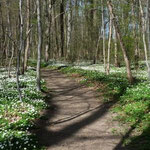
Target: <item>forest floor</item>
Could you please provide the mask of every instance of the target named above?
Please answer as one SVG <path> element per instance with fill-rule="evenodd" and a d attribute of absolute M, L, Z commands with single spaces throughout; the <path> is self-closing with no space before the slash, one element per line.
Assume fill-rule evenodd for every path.
<path fill-rule="evenodd" d="M 41 117 L 36 123 L 38 127 L 35 132 L 41 145 L 46 147 L 49 150 L 110 150 L 117 150 L 122 137 L 123 128 L 119 123 L 113 119 L 115 114 L 110 111 L 113 106 L 116 102 L 116 100 L 106 103 L 103 102 L 103 93 L 97 94 L 95 87 L 88 87 L 79 83 L 78 80 L 81 78 L 75 78 L 69 77 L 62 73 L 57 70 L 52 70 L 46 69 L 42 71 L 42 78 L 46 81 L 46 85 L 48 89 L 46 95 L 46 100 L 49 105 L 49 109 L 45 110 L 41 113 Z M 100 86 L 104 89 L 103 85 Z"/>

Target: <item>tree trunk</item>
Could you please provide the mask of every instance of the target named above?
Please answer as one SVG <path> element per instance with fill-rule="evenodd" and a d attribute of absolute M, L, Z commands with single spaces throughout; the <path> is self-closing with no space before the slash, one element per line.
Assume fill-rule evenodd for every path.
<path fill-rule="evenodd" d="M 112 32 L 112 19 L 110 14 L 109 30 L 109 35 L 108 48 L 107 62 L 107 67 L 106 74 L 109 75 L 110 71 L 110 54 L 111 46 Z"/>
<path fill-rule="evenodd" d="M 15 49 L 15 43 L 13 43 L 12 46 L 12 52 L 11 57 L 9 62 L 8 71 L 8 76 L 10 79 L 11 75 L 10 77 L 11 68 L 11 65 L 13 60 Z"/>
<path fill-rule="evenodd" d="M 127 55 L 127 51 L 123 42 L 120 30 L 117 22 L 116 17 L 113 11 L 113 8 L 111 0 L 108 0 L 107 3 L 109 10 L 110 14 L 112 17 L 113 22 L 116 30 L 118 40 L 120 41 L 120 45 L 123 53 L 124 59 L 126 65 L 127 75 L 128 79 L 131 84 L 133 83 L 133 78 L 131 70 L 130 63 L 129 59 Z"/>
<path fill-rule="evenodd" d="M 104 5 L 103 7 L 104 3 L 103 5 L 104 1 L 105 0 L 101 0 L 102 6 L 102 26 L 103 40 L 103 57 L 104 69 L 106 72 L 106 56 L 105 43 L 105 26 L 104 13 Z"/>
<path fill-rule="evenodd" d="M 135 16 L 136 14 L 134 6 L 135 8 L 134 3 L 135 5 L 135 0 L 132 2 L 132 13 L 133 27 L 133 36 L 135 40 L 135 44 L 134 49 L 135 49 L 134 54 L 134 58 L 135 64 L 134 62 L 135 66 L 136 71 L 137 70 L 139 66 L 138 61 L 139 61 L 138 52 L 138 39 L 137 35 L 136 26 Z"/>
<path fill-rule="evenodd" d="M 71 0 L 69 0 L 68 3 L 68 9 L 69 13 L 68 11 L 67 25 L 67 60 L 70 55 L 70 48 L 71 34 Z"/>
<path fill-rule="evenodd" d="M 148 76 L 150 79 L 150 66 L 148 60 L 148 54 L 146 42 L 146 34 L 145 36 L 146 28 L 146 21 L 145 21 L 143 9 L 141 0 L 139 0 L 140 10 L 142 22 L 142 28 L 143 42 L 144 46 L 145 58 L 148 71 Z"/>
<path fill-rule="evenodd" d="M 118 53 L 117 40 L 116 31 L 114 26 L 114 39 L 115 53 L 115 67 L 119 67 L 118 57 Z"/>
<path fill-rule="evenodd" d="M 25 54 L 24 61 L 24 71 L 28 70 L 27 69 L 28 53 L 29 52 L 30 40 L 30 36 L 27 35 L 30 29 L 30 0 L 27 0 L 27 22 L 26 33 L 27 37 L 26 42 Z"/>
<path fill-rule="evenodd" d="M 60 51 L 59 41 L 58 34 L 58 24 L 56 19 L 55 18 L 56 13 L 55 10 L 56 12 L 54 5 L 52 8 L 53 12 L 52 10 L 53 14 L 52 17 L 53 15 L 53 23 L 54 27 L 53 25 L 54 30 L 52 31 L 54 31 L 55 39 L 55 46 L 56 44 L 55 50 L 56 48 L 55 52 L 54 52 L 56 56 L 54 57 L 59 58 L 60 54 L 61 56 Z"/>
<path fill-rule="evenodd" d="M 6 67 L 9 61 L 10 53 L 11 45 L 11 41 L 10 40 L 12 35 L 11 28 L 10 14 L 10 4 L 9 0 L 6 1 L 7 11 L 7 22 L 8 26 L 7 27 L 7 32 L 6 30 L 7 34 L 6 32 L 7 36 L 8 34 L 7 38 L 8 36 L 7 41 L 7 48 L 6 49 L 7 53 L 6 62 Z"/>
<path fill-rule="evenodd" d="M 6 57 L 6 49 L 5 51 L 6 47 L 5 49 L 6 41 L 6 36 L 4 24 L 3 14 L 2 7 L 2 2 L 0 2 L 0 11 L 1 21 L 1 25 L 0 26 L 2 35 L 1 36 L 1 43 L 2 57 L 1 55 L 2 59 L 1 63 L 2 67 L 4 64 L 4 60 Z"/>
<path fill-rule="evenodd" d="M 36 51 L 38 51 L 37 66 L 37 91 L 41 91 L 41 81 L 40 83 L 41 79 L 41 72 L 40 70 L 41 66 L 40 68 L 41 62 L 41 57 L 42 43 L 42 34 L 41 19 L 41 9 L 40 11 L 41 4 L 41 0 L 36 0 L 37 8 L 37 15 L 38 29 L 38 50 Z"/>
<path fill-rule="evenodd" d="M 60 9 L 60 25 L 61 39 L 61 54 L 60 52 L 61 57 L 64 57 L 64 0 L 61 0 Z"/>
<path fill-rule="evenodd" d="M 20 24 L 20 44 L 17 56 L 17 69 L 16 73 L 17 83 L 17 88 L 19 95 L 20 101 L 22 101 L 22 97 L 20 87 L 19 75 L 20 73 L 20 63 L 21 53 L 23 49 L 23 22 L 22 7 L 22 0 L 19 0 L 19 10 Z"/>
<path fill-rule="evenodd" d="M 147 7 L 148 11 L 147 9 L 148 17 L 148 21 L 147 25 L 148 35 L 147 34 L 148 38 L 148 50 L 150 53 L 150 1 L 148 0 L 147 1 Z"/>
<path fill-rule="evenodd" d="M 45 11 L 46 21 L 46 29 L 45 34 L 46 38 L 45 41 L 46 39 L 45 52 L 45 61 L 48 62 L 50 55 L 50 39 L 51 25 L 52 20 L 51 19 L 51 13 L 52 9 L 51 0 L 46 0 L 45 3 L 46 1 L 46 6 L 44 7 L 46 7 Z"/>

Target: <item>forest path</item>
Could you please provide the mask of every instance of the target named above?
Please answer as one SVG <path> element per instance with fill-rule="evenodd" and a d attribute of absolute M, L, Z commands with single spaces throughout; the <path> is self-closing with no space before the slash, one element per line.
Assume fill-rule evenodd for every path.
<path fill-rule="evenodd" d="M 115 102 L 113 102 L 106 104 L 102 104 L 102 95 L 98 98 L 96 97 L 96 93 L 93 88 L 84 86 L 77 82 L 75 78 L 68 77 L 64 74 L 61 73 L 56 70 L 42 70 L 42 76 L 44 80 L 45 78 L 47 88 L 49 89 L 49 94 L 47 97 L 47 101 L 50 106 L 50 108 L 42 112 L 42 118 L 37 121 L 37 124 L 39 127 L 36 132 L 38 138 L 40 142 L 40 144 L 46 146 L 48 150 L 115 150 L 122 137 L 112 132 L 114 129 L 118 128 L 118 123 L 112 120 L 114 115 L 108 110 L 113 106 Z"/>

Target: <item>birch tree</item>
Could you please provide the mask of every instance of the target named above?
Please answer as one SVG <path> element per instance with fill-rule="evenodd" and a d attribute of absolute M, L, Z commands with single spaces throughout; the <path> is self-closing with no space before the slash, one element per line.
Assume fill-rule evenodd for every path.
<path fill-rule="evenodd" d="M 67 23 L 67 60 L 70 54 L 70 46 L 71 42 L 70 44 L 71 40 L 71 16 L 72 12 L 71 7 L 71 2 L 72 4 L 71 0 L 69 0 L 68 3 L 68 10 Z"/>

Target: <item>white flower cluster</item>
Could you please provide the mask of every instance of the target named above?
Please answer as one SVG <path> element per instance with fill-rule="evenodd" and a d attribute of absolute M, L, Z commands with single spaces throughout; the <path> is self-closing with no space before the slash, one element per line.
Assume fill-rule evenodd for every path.
<path fill-rule="evenodd" d="M 105 72 L 104 67 L 103 65 L 97 64 L 93 64 L 95 65 L 83 66 L 76 66 L 73 68 L 79 68 L 85 70 L 96 71 L 104 73 Z M 132 70 L 132 71 L 134 75 L 135 76 L 141 79 L 147 79 L 148 75 L 148 74 L 146 70 L 141 70 L 139 69 L 138 71 Z M 120 67 L 115 67 L 111 66 L 110 69 L 110 74 L 115 73 L 126 73 L 126 69 L 127 68 L 123 67 L 118 68 Z"/>
<path fill-rule="evenodd" d="M 8 73 L 4 70 L 6 69 L 1 69 L 3 70 L 0 70 L 0 119 L 0 149 L 4 150 L 12 148 L 19 149 L 36 149 L 37 145 L 35 142 L 36 142 L 29 133 L 29 128 L 33 126 L 32 120 L 39 115 L 40 110 L 45 107 L 46 107 L 46 103 L 43 101 L 43 97 L 40 92 L 39 94 L 36 90 L 36 82 L 35 73 L 34 71 L 30 71 L 20 76 L 20 82 L 23 101 L 19 100 L 18 92 L 16 86 L 16 76 L 15 71 L 11 72 L 11 76 L 12 77 L 8 78 Z M 45 80 L 40 81 L 43 83 L 44 81 Z"/>

